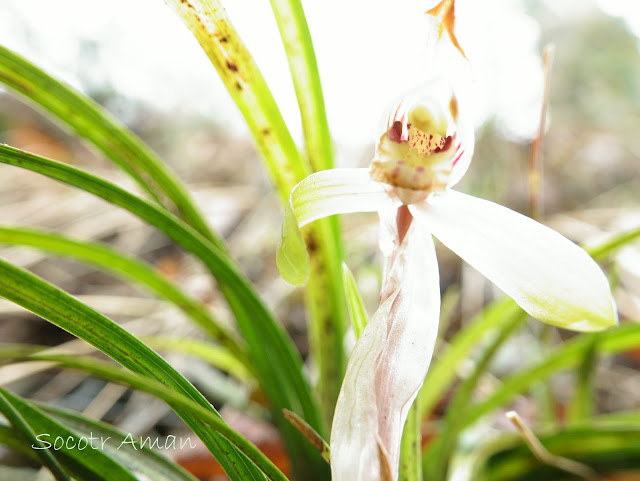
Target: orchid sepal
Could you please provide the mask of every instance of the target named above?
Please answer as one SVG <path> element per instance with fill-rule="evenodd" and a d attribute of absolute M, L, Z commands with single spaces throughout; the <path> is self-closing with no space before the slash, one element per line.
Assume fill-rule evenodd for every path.
<path fill-rule="evenodd" d="M 615 326 L 618 321 L 616 308 L 607 278 L 594 260 L 581 248 L 555 231 L 523 215 L 495 203 L 454 191 L 450 191 L 430 197 L 426 202 L 410 206 L 410 210 L 417 220 L 424 222 L 438 239 L 500 288 L 533 317 L 550 325 L 578 331 L 596 331 Z"/>

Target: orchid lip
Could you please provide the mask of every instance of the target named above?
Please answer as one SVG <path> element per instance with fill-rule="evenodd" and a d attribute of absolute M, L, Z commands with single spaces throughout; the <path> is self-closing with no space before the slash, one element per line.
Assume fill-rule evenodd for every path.
<path fill-rule="evenodd" d="M 388 117 L 386 127 L 377 144 L 375 154 L 370 167 L 370 175 L 373 180 L 389 185 L 391 194 L 407 205 L 424 200 L 430 193 L 445 191 L 452 183 L 454 167 L 464 157 L 463 136 L 458 130 L 458 101 L 445 80 L 436 80 L 409 94 L 400 101 Z M 445 92 L 443 96 L 436 95 L 441 91 Z"/>

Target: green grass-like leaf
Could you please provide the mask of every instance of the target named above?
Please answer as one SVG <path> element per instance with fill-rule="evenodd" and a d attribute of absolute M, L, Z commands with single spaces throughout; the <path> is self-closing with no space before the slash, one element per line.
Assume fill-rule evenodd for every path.
<path fill-rule="evenodd" d="M 301 359 L 285 332 L 276 322 L 244 278 L 225 254 L 173 215 L 129 193 L 109 182 L 70 166 L 7 146 L 0 145 L 0 162 L 28 169 L 66 183 L 102 198 L 129 211 L 162 231 L 184 248 L 200 259 L 216 278 L 235 316 L 238 326 L 248 345 L 251 363 L 255 367 L 261 386 L 270 399 L 275 419 L 290 444 L 300 444 L 300 436 L 281 416 L 281 409 L 286 408 L 298 413 L 317 430 L 322 423 L 312 398 L 309 386 L 303 376 Z M 316 456 L 322 463 L 321 457 L 309 449 L 308 456 Z"/>
<path fill-rule="evenodd" d="M 630 426 L 604 427 L 593 425 L 587 425 L 559 431 L 536 433 L 542 443 L 551 453 L 584 463 L 603 475 L 602 479 L 608 479 L 606 475 L 618 471 L 640 469 L 640 430 Z M 477 481 L 510 481 L 514 480 L 531 481 L 545 480 L 562 481 L 571 481 L 578 479 L 573 475 L 543 464 L 532 455 L 528 447 L 523 443 L 521 438 L 509 435 L 502 438 L 486 446 L 477 457 L 470 479 Z"/>
<path fill-rule="evenodd" d="M 311 168 L 315 171 L 330 169 L 334 167 L 331 139 L 315 52 L 302 5 L 299 0 L 271 0 L 271 4 L 280 32 L 287 56 L 299 107 L 304 134 L 306 150 Z"/>
<path fill-rule="evenodd" d="M 421 420 L 419 414 L 419 408 L 418 404 L 414 402 L 409 411 L 402 434 L 398 481 L 423 481 L 422 468 L 422 449 Z"/>
<path fill-rule="evenodd" d="M 419 394 L 419 404 L 422 418 L 432 411 L 436 404 L 457 377 L 457 368 L 469 355 L 472 349 L 491 332 L 496 332 L 511 319 L 518 316 L 524 318 L 526 315 L 511 298 L 504 298 L 495 302 L 474 319 L 454 337 L 448 347 L 438 356 L 436 361 L 429 370 L 423 386 Z"/>
<path fill-rule="evenodd" d="M 157 354 L 114 322 L 85 305 L 68 294 L 26 271 L 0 260 L 0 295 L 69 332 L 92 345 L 128 369 L 143 376 L 160 381 L 172 389 L 189 397 L 215 415 L 219 416 L 215 410 L 203 396 L 183 377 Z M 246 479 L 261 479 L 262 476 L 256 467 L 234 446 L 224 438 L 214 432 L 200 420 L 178 409 L 174 409 L 200 438 L 219 461 L 232 480 L 239 481 Z"/>
<path fill-rule="evenodd" d="M 83 480 L 109 481 L 115 478 L 124 481 L 136 481 L 136 477 L 126 468 L 99 449 L 77 449 L 80 437 L 27 401 L 5 390 L 0 387 L 0 396 L 12 404 L 12 407 L 28 420 L 30 427 L 36 435 L 41 435 L 40 439 L 34 438 L 42 444 L 37 448 L 40 453 L 46 453 L 62 464 L 76 477 Z M 55 441 L 60 436 L 64 441 L 64 445 L 58 450 Z M 69 477 L 63 478 L 70 481 Z"/>
<path fill-rule="evenodd" d="M 255 374 L 249 369 L 229 350 L 205 341 L 189 338 L 180 338 L 165 336 L 145 336 L 141 339 L 148 344 L 154 349 L 159 350 L 166 350 L 183 353 L 198 358 L 223 371 L 227 372 L 239 380 L 246 383 L 255 382 Z"/>
<path fill-rule="evenodd" d="M 596 402 L 597 396 L 595 390 L 595 378 L 599 357 L 598 353 L 599 349 L 599 336 L 593 336 L 591 345 L 584 351 L 582 361 L 578 365 L 574 373 L 574 387 L 573 395 L 567 407 L 566 418 L 569 424 L 574 424 L 578 423 L 592 417 L 596 410 Z"/>
<path fill-rule="evenodd" d="M 223 7 L 218 0 L 163 0 L 166 4 L 172 8 L 193 34 L 210 60 L 245 119 L 264 161 L 277 193 L 282 201 L 286 202 L 290 190 L 310 172 L 310 168 L 299 153 L 275 101 L 259 69 L 229 20 Z"/>
<path fill-rule="evenodd" d="M 33 413 L 24 410 L 20 404 L 18 399 L 0 387 L 0 411 L 9 421 L 13 427 L 26 441 L 30 442 L 32 447 L 41 461 L 50 471 L 57 481 L 72 481 L 69 475 L 66 471 L 38 437 L 39 433 L 51 433 L 51 430 L 47 428 L 44 430 L 39 429 L 38 418 L 34 419 Z M 136 480 L 125 471 L 123 471 L 124 480 L 136 481 Z M 109 466 L 117 474 L 119 466 Z"/>
<path fill-rule="evenodd" d="M 440 434 L 429 446 L 422 460 L 422 465 L 426 479 L 447 479 L 450 461 L 458 443 L 459 436 L 464 425 L 464 412 L 480 379 L 498 350 L 525 321 L 525 317 L 516 311 L 508 318 L 507 322 L 500 326 L 479 359 L 472 374 L 463 380 L 449 403 Z"/>
<path fill-rule="evenodd" d="M 57 121 L 91 143 L 101 152 L 131 175 L 154 199 L 176 212 L 188 223 L 220 247 L 224 244 L 211 230 L 187 191 L 172 171 L 134 134 L 107 111 L 91 99 L 52 77 L 22 57 L 0 45 L 0 82 L 25 97 L 52 116 Z"/>
<path fill-rule="evenodd" d="M 286 480 L 285 476 L 251 443 L 227 425 L 224 421 L 213 409 L 205 407 L 187 395 L 179 393 L 157 380 L 124 370 L 110 363 L 75 355 L 53 354 L 27 347 L 16 345 L 0 348 L 0 357 L 16 361 L 43 361 L 52 362 L 62 367 L 79 370 L 150 394 L 163 400 L 175 409 L 177 408 L 195 418 L 205 422 L 237 447 L 257 466 L 272 479 Z"/>
<path fill-rule="evenodd" d="M 530 388 L 533 383 L 545 380 L 556 372 L 572 368 L 584 359 L 585 354 L 592 346 L 594 336 L 598 336 L 598 350 L 601 355 L 618 353 L 631 349 L 640 345 L 640 324 L 627 324 L 612 330 L 596 333 L 582 334 L 565 343 L 552 354 L 540 362 L 531 367 L 507 377 L 496 391 L 484 401 L 468 409 L 464 425 L 469 425 L 491 411 L 507 404 L 514 396 L 523 392 Z"/>
<path fill-rule="evenodd" d="M 215 68 L 246 121 L 280 200 L 285 206 L 290 192 L 297 183 L 312 172 L 311 164 L 300 155 L 275 101 L 257 65 L 234 28 L 219 0 L 164 0 L 179 16 L 195 37 Z M 318 374 L 317 391 L 326 424 L 330 423 L 346 366 L 343 338 L 346 328 L 346 307 L 342 283 L 341 268 L 342 253 L 337 219 L 319 221 L 305 230 L 307 244 L 313 247 L 311 255 L 311 274 L 306 293 L 311 356 L 316 364 Z M 331 144 L 324 111 L 324 105 L 312 47 L 302 9 L 292 3 L 274 5 L 279 24 L 285 21 L 287 34 L 285 41 L 290 60 L 296 65 L 292 68 L 302 115 L 308 156 L 316 168 L 332 164 Z M 322 433 L 326 429 L 307 418 L 306 420 Z M 302 55 L 292 55 L 291 48 L 303 49 Z M 293 43 L 296 38 L 304 43 L 295 47 Z M 292 24 L 284 17 L 291 14 Z"/>
<path fill-rule="evenodd" d="M 229 349 L 246 368 L 251 369 L 245 348 L 241 346 L 238 339 L 219 324 L 204 305 L 188 296 L 176 286 L 157 273 L 153 268 L 145 263 L 117 251 L 101 243 L 74 240 L 59 234 L 40 230 L 15 227 L 6 227 L 0 226 L 0 243 L 12 244 L 29 246 L 87 263 L 125 279 L 141 284 L 155 294 L 171 302 L 185 313 L 213 338 Z"/>
<path fill-rule="evenodd" d="M 154 481 L 197 481 L 195 477 L 182 468 L 146 446 L 141 446 L 139 442 L 135 441 L 135 448 L 129 444 L 116 446 L 105 442 L 103 452 L 130 470 L 144 474 Z M 86 437 L 92 436 L 105 439 L 124 440 L 129 433 L 124 433 L 115 429 L 108 424 L 90 419 L 75 412 L 51 406 L 37 405 L 39 409 L 52 417 L 79 435 Z"/>

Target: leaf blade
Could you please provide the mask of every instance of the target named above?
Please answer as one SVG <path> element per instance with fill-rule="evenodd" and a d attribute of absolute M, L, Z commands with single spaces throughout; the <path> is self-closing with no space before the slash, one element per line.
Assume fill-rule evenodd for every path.
<path fill-rule="evenodd" d="M 297 0 L 271 0 L 271 4 L 280 32 L 287 56 L 301 116 L 307 154 L 313 171 L 325 170 L 333 168 L 333 156 L 331 139 L 318 67 L 310 33 L 301 2 Z"/>
<path fill-rule="evenodd" d="M 187 191 L 172 171 L 140 139 L 93 100 L 52 77 L 24 58 L 4 47 L 0 46 L 0 82 L 27 98 L 46 111 L 58 121 L 89 142 L 134 178 L 138 184 L 162 205 L 167 205 L 172 210 L 176 210 L 184 220 L 220 247 L 224 244 L 212 231 Z"/>
<path fill-rule="evenodd" d="M 143 376 L 159 380 L 175 390 L 183 393 L 217 416 L 217 412 L 202 395 L 192 385 L 157 354 L 114 322 L 90 308 L 66 293 L 28 272 L 0 259 L 0 295 L 34 313 L 89 343 L 130 370 Z M 255 479 L 254 475 L 258 473 L 257 467 L 245 467 L 244 455 L 225 439 L 214 433 L 194 416 L 175 410 L 203 441 L 223 466 L 228 475 L 234 480 Z"/>
<path fill-rule="evenodd" d="M 18 361 L 43 361 L 52 362 L 63 367 L 81 371 L 150 394 L 163 400 L 174 409 L 179 408 L 196 418 L 203 420 L 228 440 L 247 454 L 249 459 L 264 472 L 268 473 L 273 480 L 278 479 L 282 481 L 286 479 L 268 459 L 251 443 L 227 425 L 221 417 L 212 409 L 208 409 L 186 394 L 175 391 L 160 381 L 134 372 L 125 371 L 110 363 L 81 356 L 57 353 L 52 353 L 28 346 L 13 345 L 0 347 L 0 358 Z"/>
<path fill-rule="evenodd" d="M 56 233 L 41 230 L 4 226 L 0 226 L 0 243 L 30 246 L 56 254 L 85 262 L 121 277 L 141 284 L 160 297 L 168 300 L 183 311 L 214 339 L 218 341 L 236 355 L 246 366 L 250 367 L 245 350 L 239 344 L 237 339 L 214 319 L 204 305 L 186 295 L 183 291 L 160 275 L 150 266 L 132 257 L 128 256 L 100 243 L 75 240 Z"/>
<path fill-rule="evenodd" d="M 36 450 L 38 457 L 51 473 L 57 481 L 72 481 L 68 474 L 55 457 L 44 446 L 33 428 L 32 419 L 28 421 L 25 418 L 22 411 L 8 392 L 0 387 L 0 410 L 16 430 L 20 432 L 27 440 L 33 441 L 32 448 Z"/>
<path fill-rule="evenodd" d="M 127 192 L 111 183 L 76 168 L 4 145 L 0 145 L 0 162 L 34 171 L 81 189 L 129 211 L 165 233 L 177 243 L 200 259 L 217 280 L 236 318 L 239 327 L 250 349 L 251 363 L 256 369 L 261 385 L 271 402 L 275 420 L 290 445 L 300 444 L 300 435 L 282 418 L 281 409 L 286 408 L 298 413 L 313 427 L 320 432 L 322 423 L 308 384 L 303 376 L 301 359 L 290 339 L 269 312 L 245 279 L 225 253 L 221 251 L 187 225 L 169 213 Z M 317 456 L 318 462 L 323 463 L 319 455 L 309 450 L 311 456 Z"/>
<path fill-rule="evenodd" d="M 585 352 L 591 347 L 594 335 L 598 336 L 598 348 L 601 355 L 625 351 L 640 345 L 640 324 L 626 324 L 615 329 L 596 333 L 587 333 L 576 336 L 539 363 L 512 375 L 505 379 L 499 389 L 482 402 L 473 406 L 468 410 L 465 425 L 470 425 L 484 415 L 509 401 L 512 397 L 525 390 L 534 383 L 546 379 L 555 372 L 576 366 L 584 357 Z"/>

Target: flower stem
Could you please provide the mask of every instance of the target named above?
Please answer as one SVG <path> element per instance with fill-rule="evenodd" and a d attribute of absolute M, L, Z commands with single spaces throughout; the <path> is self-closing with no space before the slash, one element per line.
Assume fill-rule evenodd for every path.
<path fill-rule="evenodd" d="M 530 213 L 531 217 L 537 220 L 541 219 L 543 214 L 542 195 L 543 191 L 542 188 L 543 166 L 541 158 L 541 146 L 545 128 L 550 84 L 550 77 L 554 48 L 552 45 L 547 45 L 543 51 L 544 88 L 540 116 L 538 132 L 531 145 L 529 163 L 529 183 L 530 205 Z"/>

